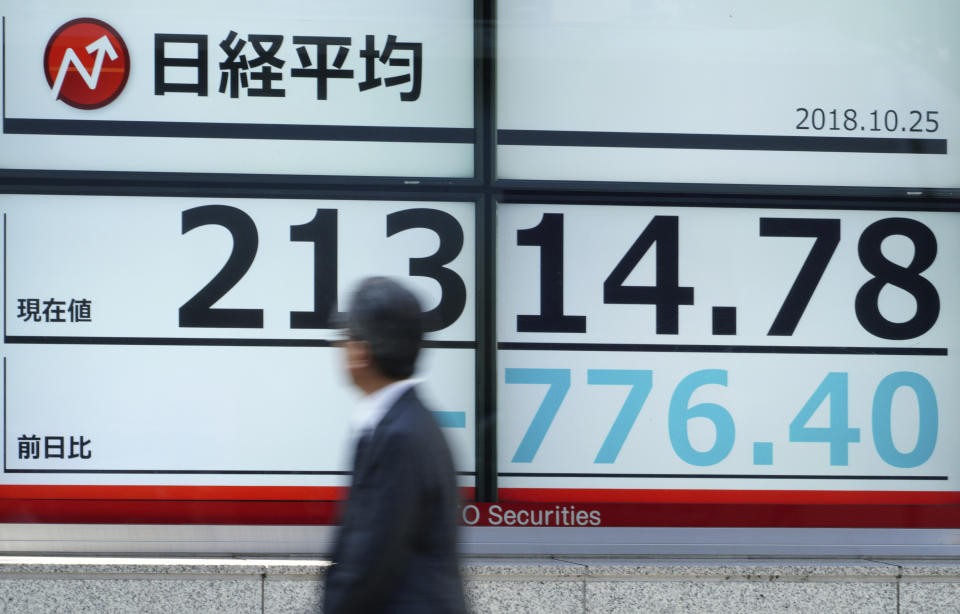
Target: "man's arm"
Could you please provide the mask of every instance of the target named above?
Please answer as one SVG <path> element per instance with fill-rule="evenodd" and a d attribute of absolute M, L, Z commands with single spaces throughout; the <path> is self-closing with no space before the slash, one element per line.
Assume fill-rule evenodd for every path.
<path fill-rule="evenodd" d="M 351 488 L 348 512 L 353 517 L 346 519 L 339 550 L 341 557 L 337 564 L 336 572 L 331 574 L 327 586 L 327 610 L 335 614 L 370 611 L 387 597 L 406 567 L 410 543 L 417 521 L 420 499 L 415 458 L 417 453 L 416 444 L 408 433 L 389 433 L 369 454 L 375 455 Z"/>

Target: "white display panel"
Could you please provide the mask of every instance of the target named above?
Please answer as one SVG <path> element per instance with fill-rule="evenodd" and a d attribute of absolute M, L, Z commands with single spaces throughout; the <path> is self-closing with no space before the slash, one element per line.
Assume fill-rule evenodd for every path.
<path fill-rule="evenodd" d="M 66 1 L 25 3 L 0 1 L 4 24 L 3 133 L 0 137 L 0 168 L 9 169 L 473 178 L 474 81 L 473 2 L 426 0 L 400 4 L 371 0 L 347 3 L 258 2 L 198 3 L 178 0 L 157 5 L 135 5 L 107 0 L 77 4 Z M 78 18 L 88 23 L 62 29 Z"/>
<path fill-rule="evenodd" d="M 589 205 L 503 204 L 498 206 L 498 464 L 500 488 L 785 491 L 957 492 L 960 488 L 960 452 L 949 444 L 960 432 L 955 353 L 960 334 L 957 318 L 960 216 L 953 212 L 927 212 Z"/>
<path fill-rule="evenodd" d="M 420 387 L 450 439 L 459 472 L 474 472 L 475 392 L 475 203 L 376 201 L 5 195 L 0 200 L 4 223 L 4 484 L 131 484 L 293 486 L 341 486 L 347 484 L 351 449 L 350 416 L 358 397 L 346 375 L 328 316 L 333 305 L 345 308 L 347 295 L 360 279 L 372 275 L 396 276 L 413 289 L 433 316 L 417 375 L 426 378 Z M 203 300 L 196 299 L 210 282 L 221 285 Z M 250 268 L 226 264 L 238 260 Z"/>
<path fill-rule="evenodd" d="M 497 177 L 502 180 L 545 180 L 655 183 L 960 188 L 960 165 L 955 144 L 960 142 L 960 42 L 955 25 L 960 22 L 960 5 L 952 0 L 932 0 L 921 4 L 870 0 L 795 2 L 685 0 L 664 2 L 607 0 L 591 3 L 550 0 L 543 2 L 501 2 L 497 8 Z"/>

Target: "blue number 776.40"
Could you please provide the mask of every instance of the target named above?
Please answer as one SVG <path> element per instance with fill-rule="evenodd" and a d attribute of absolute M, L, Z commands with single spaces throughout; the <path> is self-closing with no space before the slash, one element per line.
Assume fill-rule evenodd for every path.
<path fill-rule="evenodd" d="M 930 459 L 936 446 L 938 427 L 938 406 L 933 388 L 927 379 L 917 373 L 903 371 L 888 375 L 879 382 L 873 399 L 871 429 L 876 450 L 883 461 L 892 466 L 902 468 L 916 467 Z M 732 450 L 736 435 L 734 419 L 728 410 L 715 403 L 700 403 L 690 406 L 690 400 L 696 390 L 707 385 L 727 387 L 727 370 L 706 369 L 693 372 L 679 382 L 671 397 L 667 414 L 669 440 L 676 455 L 687 464 L 698 466 L 714 465 L 724 460 Z M 860 441 L 860 429 L 848 426 L 848 374 L 841 372 L 828 373 L 790 423 L 788 430 L 790 443 L 828 443 L 830 464 L 836 466 L 848 465 L 848 444 Z M 512 459 L 516 463 L 532 463 L 571 386 L 571 369 L 506 368 L 505 384 L 536 384 L 548 386 L 546 393 L 521 440 Z M 652 388 L 654 374 L 649 370 L 590 369 L 587 373 L 587 384 L 626 386 L 630 389 L 594 460 L 597 465 L 615 463 Z M 917 401 L 918 436 L 912 451 L 902 452 L 894 445 L 891 418 L 894 393 L 902 387 L 912 390 Z M 713 424 L 715 437 L 712 447 L 704 451 L 694 448 L 689 440 L 688 421 L 694 418 L 704 418 Z M 829 427 L 808 426 L 811 419 L 828 400 Z M 756 464 L 772 464 L 772 458 Z"/>

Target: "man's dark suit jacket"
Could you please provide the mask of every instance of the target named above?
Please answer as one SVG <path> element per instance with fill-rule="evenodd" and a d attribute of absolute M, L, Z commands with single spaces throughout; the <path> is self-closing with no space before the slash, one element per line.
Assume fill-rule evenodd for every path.
<path fill-rule="evenodd" d="M 411 389 L 405 392 L 387 412 L 372 434 L 361 439 L 354 462 L 353 481 L 325 587 L 324 612 L 330 614 L 387 612 L 426 613 L 466 612 L 456 553 L 457 507 L 459 500 L 452 460 L 443 435 L 434 418 Z"/>

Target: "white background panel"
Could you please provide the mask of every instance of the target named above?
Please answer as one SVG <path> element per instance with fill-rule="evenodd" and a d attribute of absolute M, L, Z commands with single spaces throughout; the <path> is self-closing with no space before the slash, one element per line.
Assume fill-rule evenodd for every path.
<path fill-rule="evenodd" d="M 947 155 L 577 147 L 499 146 L 498 178 L 509 179 L 854 186 L 960 187 L 960 170 L 953 144 L 960 138 L 960 69 L 960 46 L 952 24 L 960 23 L 960 6 L 950 0 L 933 0 L 919 5 L 870 0 L 766 2 L 762 0 L 603 1 L 586 3 L 563 0 L 504 2 L 498 5 L 497 117 L 499 130 L 586 131 L 677 134 L 936 138 L 949 140 Z M 803 118 L 797 108 L 822 109 L 829 121 L 822 130 L 796 128 Z M 888 109 L 900 118 L 893 132 L 875 123 L 881 124 Z M 846 109 L 853 109 L 859 122 L 849 130 L 842 124 Z M 910 111 L 920 111 L 920 132 L 910 132 L 917 118 Z M 838 129 L 834 131 L 830 111 L 838 110 Z M 928 110 L 939 127 L 926 124 Z"/>
<path fill-rule="evenodd" d="M 289 313 L 313 310 L 314 242 L 290 240 L 290 227 L 309 223 L 320 209 L 337 211 L 338 240 L 337 249 L 340 308 L 345 310 L 348 291 L 363 277 L 379 274 L 403 278 L 419 296 L 425 309 L 433 309 L 441 299 L 440 285 L 431 278 L 409 276 L 410 260 L 433 256 L 439 246 L 438 234 L 426 228 L 413 228 L 387 236 L 387 215 L 410 209 L 436 209 L 454 217 L 463 232 L 463 245 L 449 267 L 463 280 L 468 293 L 463 312 L 456 322 L 428 338 L 442 340 L 473 340 L 475 309 L 473 297 L 475 250 L 474 205 L 470 203 L 245 199 L 3 195 L 2 200 L 7 226 L 7 334 L 34 335 L 244 337 L 330 339 L 335 331 L 291 329 Z M 251 218 L 257 229 L 258 247 L 249 270 L 213 308 L 263 309 L 263 329 L 179 328 L 178 308 L 200 291 L 223 268 L 234 246 L 229 230 L 213 223 L 182 233 L 183 211 L 210 205 L 221 205 L 239 209 Z M 93 321 L 81 323 L 35 322 L 17 318 L 19 298 L 52 299 L 86 298 L 92 301 Z"/>
<path fill-rule="evenodd" d="M 501 476 L 500 487 L 686 488 L 872 490 L 955 490 L 960 459 L 948 444 L 958 432 L 955 348 L 958 340 L 956 279 L 958 215 L 951 212 L 732 209 L 632 206 L 501 204 L 498 208 L 498 343 L 499 471 L 503 473 L 668 474 L 665 478 L 539 477 Z M 678 285 L 693 288 L 693 305 L 679 305 L 677 333 L 656 333 L 654 304 L 604 304 L 604 282 L 655 216 L 675 218 Z M 861 261 L 857 247 L 873 243 L 863 232 L 878 222 L 890 226 L 890 236 L 880 242 L 883 265 L 901 285 L 926 284 L 934 289 L 938 306 L 922 297 L 923 309 L 938 316 L 926 329 L 907 339 L 882 338 L 864 326 L 855 312 L 856 295 L 874 276 Z M 771 325 L 815 243 L 814 236 L 760 236 L 760 218 L 834 220 L 840 224 L 837 245 L 792 334 L 770 335 Z M 585 316 L 585 332 L 521 332 L 516 316 L 540 313 L 541 269 L 548 247 L 518 244 L 518 232 L 539 226 L 548 214 L 563 215 L 563 314 Z M 699 370 L 722 370 L 728 382 L 702 384 L 680 407 L 713 402 L 724 408 L 733 425 L 729 452 L 709 460 L 699 454 L 714 448 L 717 430 L 707 418 L 693 418 L 686 424 L 693 462 L 676 451 L 677 431 L 671 439 L 668 418 L 671 399 L 682 379 Z M 615 459 L 597 458 L 631 387 L 588 382 L 589 370 L 650 370 L 652 386 Z M 549 389 L 549 380 L 569 372 L 570 387 L 546 431 L 533 455 L 517 453 Z M 918 300 L 891 278 L 879 292 L 879 312 L 894 329 L 915 316 Z M 656 286 L 656 260 L 668 257 L 673 239 L 663 232 L 625 278 L 625 287 Z M 874 400 L 883 379 L 904 371 L 890 403 L 890 436 L 895 452 L 880 452 L 886 431 L 873 417 L 887 414 L 886 403 Z M 720 334 L 711 327 L 713 306 L 736 307 L 736 334 Z M 848 450 L 847 459 L 832 458 L 829 442 L 801 440 L 844 432 L 859 428 L 859 441 L 832 445 Z M 554 375 L 528 375 L 541 383 L 509 382 L 511 371 L 550 369 Z M 918 251 L 929 251 L 935 241 L 936 257 L 921 272 L 912 264 Z M 930 231 L 913 242 L 901 233 L 917 226 L 908 221 L 882 222 L 892 218 L 917 222 Z M 933 391 L 932 400 L 919 401 L 907 382 Z M 757 475 L 823 476 L 827 479 L 755 479 Z M 727 478 L 669 478 L 669 474 L 725 474 Z M 815 410 L 808 420 L 795 418 L 812 397 Z M 803 429 L 826 429 L 845 406 L 849 416 L 819 433 Z M 929 447 L 929 452 L 904 462 L 911 450 Z M 846 476 L 887 476 L 882 479 L 835 479 Z M 755 456 L 754 442 L 773 451 Z M 790 424 L 797 420 L 798 435 L 791 435 Z"/>
<path fill-rule="evenodd" d="M 499 487 L 778 490 L 851 490 L 956 491 L 960 485 L 957 474 L 960 454 L 950 443 L 960 431 L 955 361 L 944 357 L 810 356 L 635 352 L 499 351 L 499 472 L 504 473 L 561 473 L 598 474 L 586 477 L 500 477 Z M 938 422 L 936 444 L 928 460 L 915 467 L 899 468 L 886 463 L 876 450 L 871 418 L 875 392 L 882 378 L 899 371 L 917 372 L 929 382 L 936 394 Z M 727 410 L 735 426 L 733 447 L 723 460 L 707 466 L 690 465 L 675 452 L 669 435 L 668 416 L 672 394 L 682 379 L 700 369 L 719 369 L 727 372 L 727 385 L 709 384 L 696 389 L 688 404 L 715 403 Z M 848 426 L 859 430 L 859 442 L 849 443 L 847 465 L 831 465 L 829 443 L 790 441 L 789 426 L 826 377 L 831 372 L 848 373 Z M 548 385 L 504 383 L 506 368 L 570 369 L 571 386 L 531 462 L 513 462 L 521 441 L 546 394 Z M 652 371 L 652 388 L 613 463 L 595 461 L 630 391 L 630 386 L 588 384 L 588 369 L 631 369 Z M 917 446 L 919 421 L 916 396 L 906 387 L 895 393 L 891 413 L 891 433 L 896 450 L 906 455 Z M 690 443 L 699 453 L 711 449 L 715 442 L 715 427 L 707 418 L 693 418 L 686 424 Z M 828 398 L 804 426 L 812 428 L 829 428 L 831 413 Z M 773 448 L 772 465 L 754 463 L 754 442 L 769 442 Z M 843 476 L 948 477 L 936 480 L 890 479 L 836 479 Z M 665 477 L 605 477 L 601 474 L 659 474 Z M 820 479 L 784 478 L 788 476 L 824 476 Z M 741 477 L 694 478 L 690 475 L 705 475 Z M 761 475 L 782 476 L 756 480 Z"/>
<path fill-rule="evenodd" d="M 6 484 L 182 484 L 215 485 L 347 485 L 348 476 L 311 475 L 305 472 L 349 471 L 352 452 L 351 413 L 359 398 L 344 372 L 340 350 L 333 348 L 115 347 L 65 346 L 33 347 L 7 345 L 4 349 L 7 364 L 6 431 L 6 470 L 41 469 L 52 473 L 4 473 Z M 418 391 L 432 409 L 465 412 L 465 428 L 444 428 L 460 471 L 474 471 L 474 362 L 472 350 L 426 349 L 420 360 L 418 376 L 425 378 Z M 69 452 L 69 438 L 83 436 L 89 440 L 90 459 L 45 458 L 42 440 L 39 459 L 19 459 L 18 439 L 23 435 L 65 436 Z M 104 471 L 108 473 L 55 473 L 59 470 Z M 217 472 L 251 472 L 232 475 Z"/>
<path fill-rule="evenodd" d="M 310 222 L 318 209 L 337 210 L 339 306 L 346 309 L 348 294 L 360 279 L 372 275 L 396 276 L 418 294 L 425 309 L 433 308 L 442 298 L 437 280 L 409 275 L 410 258 L 429 258 L 441 246 L 437 232 L 417 227 L 386 237 L 387 214 L 416 208 L 437 211 L 463 231 L 463 247 L 448 266 L 463 282 L 466 292 L 464 311 L 444 329 L 427 335 L 429 340 L 473 343 L 475 331 L 474 254 L 474 203 L 52 196 L 6 196 L 0 201 L 6 222 L 6 342 L 2 348 L 6 366 L 6 469 L 107 471 L 103 473 L 6 473 L 4 483 L 306 485 L 344 484 L 345 477 L 283 472 L 347 471 L 351 447 L 348 418 L 358 397 L 345 376 L 339 348 L 276 346 L 269 340 L 336 340 L 333 329 L 290 329 L 290 312 L 313 309 L 314 242 L 290 241 L 290 226 Z M 178 309 L 220 271 L 234 247 L 230 233 L 220 225 L 200 226 L 184 234 L 180 229 L 183 210 L 210 204 L 230 205 L 247 213 L 257 227 L 258 248 L 249 271 L 213 307 L 264 309 L 264 328 L 178 327 Z M 446 427 L 460 471 L 474 471 L 475 360 L 473 348 L 425 348 L 419 364 L 423 395 L 436 411 L 462 412 L 464 426 Z M 61 300 L 90 299 L 90 322 L 53 322 L 21 316 L 20 299 Z M 90 439 L 91 459 L 47 458 L 41 440 L 41 459 L 21 458 L 18 441 L 21 435 L 64 436 L 67 455 L 71 437 Z M 194 338 L 257 340 L 260 346 L 191 345 Z M 19 343 L 25 336 L 81 338 L 79 343 Z M 166 471 L 182 473 L 117 473 L 113 471 Z M 119 337 L 127 338 L 122 346 L 109 344 Z M 252 473 L 224 475 L 217 471 Z"/>
<path fill-rule="evenodd" d="M 472 128 L 474 112 L 473 71 L 473 3 L 421 0 L 401 6 L 375 0 L 348 3 L 284 1 L 266 5 L 250 1 L 209 4 L 199 11 L 196 3 L 178 0 L 157 8 L 109 1 L 86 3 L 82 11 L 65 1 L 30 4 L 0 1 L 0 11 L 5 17 L 5 117 L 10 118 L 113 121 Z M 121 171 L 472 177 L 474 172 L 472 144 L 388 143 L 252 139 L 164 138 L 4 134 L 0 136 L 0 168 Z M 118 98 L 100 109 L 74 109 L 53 97 L 42 68 L 46 43 L 62 24 L 82 16 L 103 20 L 119 32 L 130 53 L 129 79 Z M 285 62 L 273 87 L 287 90 L 284 97 L 250 97 L 242 87 L 237 98 L 219 92 L 222 62 L 227 56 L 218 46 L 232 30 L 245 40 L 251 34 L 283 35 L 283 41 L 275 57 Z M 208 95 L 175 91 L 155 95 L 154 34 L 207 35 Z M 410 91 L 412 82 L 360 91 L 358 84 L 366 78 L 365 60 L 360 55 L 367 35 L 375 35 L 376 48 L 382 51 L 390 34 L 400 43 L 423 43 L 420 96 L 414 101 L 402 101 L 399 93 Z M 317 79 L 292 76 L 291 70 L 302 68 L 293 36 L 351 37 L 351 45 L 342 69 L 354 71 L 353 78 L 328 78 L 327 100 L 317 100 Z M 168 68 L 167 82 L 196 82 L 196 68 Z M 383 65 L 378 59 L 375 76 L 384 78 L 409 74 L 413 67 Z M 168 57 L 196 58 L 196 45 L 169 45 Z M 249 40 L 241 51 L 250 61 L 258 57 Z M 331 68 L 338 46 L 328 48 L 327 68 Z M 313 68 L 317 67 L 316 48 L 307 44 Z M 413 59 L 410 51 L 396 51 L 395 59 Z M 250 79 L 250 89 L 261 85 Z"/>
<path fill-rule="evenodd" d="M 852 211 L 645 206 L 501 205 L 498 210 L 498 340 L 640 343 L 718 343 L 837 346 L 952 347 L 960 333 L 953 306 L 958 305 L 957 271 L 960 218 L 956 213 L 897 211 Z M 865 228 L 889 218 L 916 220 L 931 231 L 936 242 L 936 258 L 920 275 L 932 283 L 939 298 L 939 316 L 929 330 L 918 337 L 904 341 L 879 338 L 861 326 L 855 308 L 856 295 L 873 277 L 857 255 Z M 678 335 L 656 334 L 654 305 L 604 303 L 604 282 L 655 216 L 677 217 L 678 285 L 693 288 L 693 305 L 679 305 Z M 586 316 L 586 334 L 517 332 L 517 314 L 539 314 L 541 247 L 518 245 L 517 231 L 536 227 L 547 213 L 562 214 L 564 231 L 564 314 Z M 760 218 L 839 220 L 840 239 L 792 335 L 776 336 L 767 335 L 814 243 L 815 237 L 760 236 Z M 888 283 L 880 292 L 879 311 L 894 324 L 911 319 L 916 311 L 916 301 L 910 293 Z M 892 263 L 905 268 L 914 258 L 914 244 L 906 237 L 895 233 L 881 243 L 882 254 Z M 624 283 L 628 286 L 655 285 L 656 244 L 641 258 Z M 712 330 L 712 306 L 736 307 L 736 335 L 713 335 Z"/>

